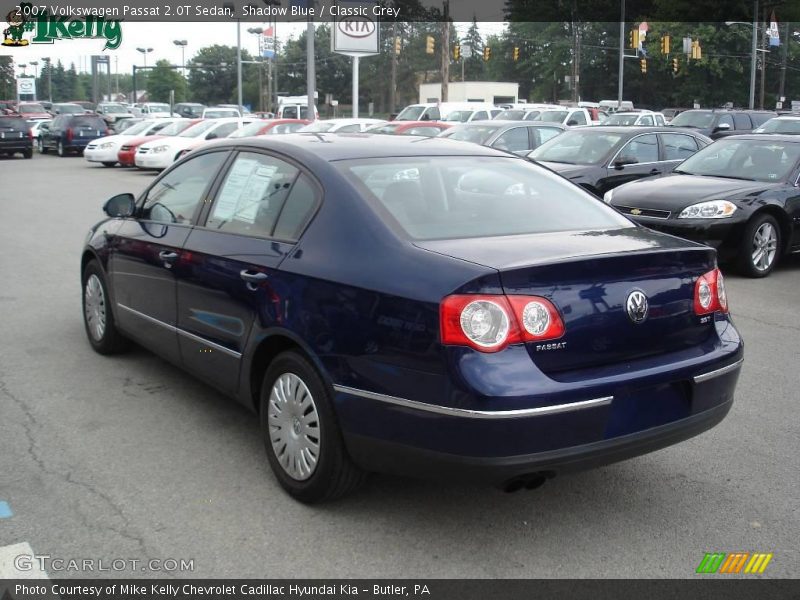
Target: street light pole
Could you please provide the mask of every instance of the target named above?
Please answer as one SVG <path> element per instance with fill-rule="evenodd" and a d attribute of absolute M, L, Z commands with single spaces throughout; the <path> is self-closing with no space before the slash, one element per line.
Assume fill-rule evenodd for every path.
<path fill-rule="evenodd" d="M 184 77 L 186 77 L 185 60 L 185 48 L 188 44 L 187 40 L 174 40 L 173 42 L 175 45 L 180 47 L 181 51 L 182 60 L 181 61 L 181 69 Z"/>
<path fill-rule="evenodd" d="M 240 115 L 243 114 L 243 105 L 242 82 L 242 70 L 241 47 L 241 21 L 237 17 L 237 102 Z"/>
<path fill-rule="evenodd" d="M 137 47 L 136 50 L 143 54 L 144 65 L 144 69 L 147 70 L 147 54 L 153 51 L 153 48 L 150 47 L 148 48 Z M 136 81 L 135 74 L 136 67 L 134 65 L 134 73 L 133 82 L 134 86 L 133 95 L 133 102 L 136 103 L 138 99 L 137 94 L 136 86 L 135 85 Z"/>
<path fill-rule="evenodd" d="M 621 110 L 623 98 L 624 57 L 625 41 L 625 0 L 621 0 L 621 11 L 619 35 L 619 54 L 618 77 L 618 110 Z"/>
<path fill-rule="evenodd" d="M 750 75 L 749 105 L 749 109 L 754 110 L 755 102 L 756 73 L 758 33 L 758 0 L 754 0 L 754 8 L 752 26 L 751 70 Z M 746 25 L 751 25 L 750 23 L 737 21 L 727 21 L 724 23 L 728 26 L 737 24 Z"/>

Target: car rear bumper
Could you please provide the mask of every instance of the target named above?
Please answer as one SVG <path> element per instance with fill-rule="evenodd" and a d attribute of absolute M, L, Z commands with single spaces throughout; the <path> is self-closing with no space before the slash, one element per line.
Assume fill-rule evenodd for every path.
<path fill-rule="evenodd" d="M 4 140 L 0 141 L 0 152 L 20 152 L 32 149 L 33 145 L 31 139 L 27 138 L 16 140 Z"/>
<path fill-rule="evenodd" d="M 349 452 L 355 461 L 365 469 L 413 476 L 477 480 L 497 484 L 534 473 L 547 472 L 548 476 L 614 462 L 656 450 L 694 436 L 718 424 L 730 409 L 743 359 L 743 346 L 732 324 L 725 332 L 727 339 L 703 357 L 677 360 L 660 372 L 650 366 L 636 370 L 629 364 L 630 374 L 578 379 L 567 383 L 554 381 L 550 390 L 544 390 L 513 406 L 504 398 L 484 398 L 481 410 L 428 404 L 334 384 L 336 409 Z"/>

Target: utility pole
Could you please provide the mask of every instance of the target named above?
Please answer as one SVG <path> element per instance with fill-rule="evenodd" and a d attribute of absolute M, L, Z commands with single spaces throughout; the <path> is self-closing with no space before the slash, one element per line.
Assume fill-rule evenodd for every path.
<path fill-rule="evenodd" d="M 765 26 L 761 38 L 761 72 L 760 91 L 759 106 L 760 110 L 764 110 L 765 90 L 766 60 L 766 26 Z M 766 24 L 768 16 L 767 13 L 767 8 L 765 5 L 763 9 L 764 21 L 762 21 Z"/>
<path fill-rule="evenodd" d="M 782 52 L 778 99 L 781 100 L 785 93 L 785 85 L 787 65 L 788 46 L 790 38 L 790 25 L 788 21 L 785 24 L 785 31 Z"/>
<path fill-rule="evenodd" d="M 619 53 L 618 76 L 618 108 L 621 108 L 623 99 L 623 88 L 624 66 L 625 33 L 625 0 L 621 0 L 621 12 L 619 34 Z"/>
<path fill-rule="evenodd" d="M 392 38 L 391 61 L 390 81 L 389 100 L 389 113 L 394 115 L 396 108 L 396 87 L 397 67 L 398 57 L 396 52 L 397 32 L 397 24 L 395 20 L 392 25 Z"/>
<path fill-rule="evenodd" d="M 449 74 L 450 52 L 449 36 L 450 32 L 449 11 L 449 0 L 444 0 L 443 5 L 442 43 L 441 52 L 441 73 L 442 77 L 441 92 L 441 102 L 448 102 L 448 90 Z"/>
<path fill-rule="evenodd" d="M 314 92 L 316 87 L 315 60 L 315 28 L 311 11 L 309 11 L 309 15 L 307 20 L 306 39 L 307 61 L 307 102 L 308 110 L 306 118 L 311 121 L 315 121 L 314 96 Z M 308 3 L 310 8 L 316 7 L 313 1 Z"/>

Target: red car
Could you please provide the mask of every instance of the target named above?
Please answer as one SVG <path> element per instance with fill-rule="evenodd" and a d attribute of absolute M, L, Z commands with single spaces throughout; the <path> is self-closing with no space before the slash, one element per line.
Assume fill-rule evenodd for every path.
<path fill-rule="evenodd" d="M 365 133 L 371 133 L 397 135 L 415 135 L 420 136 L 433 137 L 452 126 L 451 124 L 437 121 L 396 121 L 374 126 L 365 130 Z"/>
<path fill-rule="evenodd" d="M 125 142 L 120 148 L 117 156 L 119 164 L 124 167 L 135 167 L 135 156 L 138 146 L 144 143 L 156 139 L 176 135 L 193 125 L 204 119 L 197 119 L 184 119 L 176 121 L 164 128 L 159 134 L 147 136 L 137 137 Z"/>
<path fill-rule="evenodd" d="M 230 138 L 239 138 L 266 135 L 277 135 L 295 132 L 312 121 L 304 119 L 270 119 L 255 121 L 235 131 L 228 136 Z M 205 141 L 201 141 L 181 151 L 179 154 L 181 157 L 207 142 Z"/>
<path fill-rule="evenodd" d="M 40 120 L 47 120 L 52 119 L 52 116 L 46 111 L 42 105 L 36 102 L 20 102 L 17 108 L 17 113 L 25 119 L 29 121 Z"/>

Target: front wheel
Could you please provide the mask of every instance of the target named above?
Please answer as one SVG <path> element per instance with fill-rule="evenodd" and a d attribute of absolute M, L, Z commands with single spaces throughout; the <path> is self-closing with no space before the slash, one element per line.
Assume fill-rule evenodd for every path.
<path fill-rule="evenodd" d="M 780 253 L 781 232 L 777 220 L 771 215 L 762 213 L 751 219 L 746 226 L 744 235 L 739 248 L 738 263 L 739 269 L 742 274 L 749 277 L 758 278 L 767 276 L 772 271 L 778 260 Z"/>
<path fill-rule="evenodd" d="M 83 315 L 85 328 L 89 341 L 95 351 L 101 354 L 114 354 L 124 351 L 128 346 L 128 340 L 120 333 L 115 324 L 103 271 L 97 262 L 93 260 L 84 269 L 82 280 Z"/>
<path fill-rule="evenodd" d="M 44 145 L 43 140 L 40 138 L 37 143 L 39 153 L 41 154 L 45 154 L 47 153 L 47 149 Z"/>
<path fill-rule="evenodd" d="M 110 168 L 111 167 L 114 167 L 116 163 L 114 162 L 102 162 L 102 166 Z"/>
<path fill-rule="evenodd" d="M 301 502 L 312 503 L 335 499 L 356 489 L 365 480 L 365 473 L 354 464 L 347 453 L 333 409 L 331 391 L 310 362 L 297 352 L 290 351 L 281 354 L 273 360 L 264 376 L 260 397 L 260 416 L 262 433 L 270 465 L 281 486 L 292 496 Z"/>
<path fill-rule="evenodd" d="M 59 140 L 57 144 L 57 153 L 59 157 L 62 157 L 66 156 L 66 150 L 61 140 Z"/>

